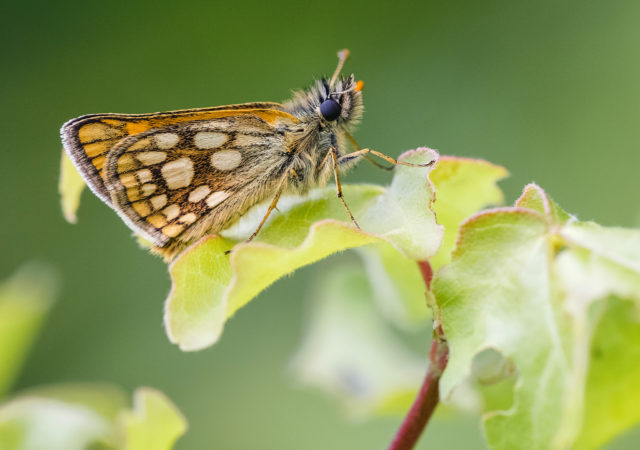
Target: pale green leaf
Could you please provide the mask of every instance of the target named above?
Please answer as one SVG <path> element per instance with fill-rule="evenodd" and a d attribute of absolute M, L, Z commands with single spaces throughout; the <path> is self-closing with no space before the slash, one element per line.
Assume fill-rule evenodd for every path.
<path fill-rule="evenodd" d="M 0 449 L 7 450 L 82 450 L 99 443 L 112 449 L 115 444 L 114 419 L 117 413 L 125 404 L 124 394 L 120 390 L 109 385 L 97 384 L 70 384 L 43 387 L 27 391 L 0 407 Z"/>
<path fill-rule="evenodd" d="M 499 205 L 503 203 L 504 197 L 502 192 L 497 185 L 498 181 L 508 176 L 507 170 L 503 167 L 482 160 L 466 158 L 443 156 L 439 160 L 429 176 L 436 193 L 433 209 L 438 223 L 445 227 L 443 243 L 437 254 L 430 261 L 433 268 L 437 269 L 450 261 L 450 254 L 454 247 L 460 224 L 467 218 L 481 209 L 491 205 Z"/>
<path fill-rule="evenodd" d="M 597 255 L 607 259 L 616 264 L 635 273 L 640 273 L 640 234 L 637 229 L 630 229 L 611 227 L 604 227 L 592 222 L 579 222 L 571 224 L 562 230 L 562 236 L 568 241 L 585 248 Z"/>
<path fill-rule="evenodd" d="M 0 408 L 0 448 L 10 450 L 83 450 L 93 443 L 110 439 L 111 428 L 108 423 L 96 413 L 85 407 L 69 404 L 56 400 L 36 398 L 23 398 L 10 402 Z"/>
<path fill-rule="evenodd" d="M 80 174 L 63 148 L 61 159 L 61 167 L 59 183 L 58 187 L 61 198 L 61 205 L 65 219 L 71 223 L 76 223 L 77 219 L 76 213 L 80 203 L 81 195 L 85 187 L 85 183 Z"/>
<path fill-rule="evenodd" d="M 79 382 L 39 386 L 20 392 L 20 397 L 40 398 L 45 399 L 56 400 L 70 404 L 83 406 L 90 409 L 110 423 L 114 423 L 117 416 L 127 405 L 128 401 L 126 393 L 120 388 L 108 383 L 90 382 L 79 383 Z"/>
<path fill-rule="evenodd" d="M 0 398 L 9 389 L 19 370 L 52 304 L 57 292 L 57 282 L 56 277 L 48 267 L 36 264 L 30 264 L 21 268 L 10 278 L 0 285 Z"/>
<path fill-rule="evenodd" d="M 358 253 L 362 256 L 372 288 L 372 294 L 383 318 L 399 328 L 411 331 L 416 330 L 422 330 L 426 327 L 431 316 L 425 297 L 425 284 L 416 261 L 406 257 L 388 243 L 382 243 L 358 249 Z"/>
<path fill-rule="evenodd" d="M 187 422 L 177 408 L 165 395 L 158 391 L 150 388 L 138 388 L 134 394 L 134 406 L 132 411 L 123 412 L 119 419 L 123 441 L 119 448 L 123 450 L 170 450 L 176 441 L 187 430 Z"/>
<path fill-rule="evenodd" d="M 227 319 L 273 282 L 300 267 L 314 262 L 336 252 L 373 243 L 386 241 L 410 259 L 425 260 L 435 253 L 441 241 L 442 229 L 435 221 L 433 213 L 428 207 L 433 196 L 426 176 L 430 169 L 398 166 L 390 188 L 368 185 L 344 186 L 344 195 L 362 229 L 358 230 L 344 221 L 348 216 L 335 196 L 334 188 L 315 189 L 306 197 L 284 197 L 279 204 L 280 213 L 267 223 L 254 243 L 236 245 L 230 255 L 224 254 L 234 243 L 246 238 L 253 230 L 264 213 L 266 205 L 256 207 L 219 237 L 206 237 L 183 253 L 170 267 L 173 287 L 166 304 L 165 323 L 170 339 L 184 350 L 198 350 L 216 342 Z M 400 156 L 405 162 L 426 163 L 438 156 L 433 150 L 419 149 Z"/>
<path fill-rule="evenodd" d="M 589 313 L 611 294 L 623 295 L 638 301 L 640 297 L 640 274 L 637 264 L 640 259 L 640 230 L 610 229 L 578 222 L 555 205 L 538 186 L 528 185 L 515 207 L 484 212 L 468 220 L 462 227 L 452 262 L 435 275 L 434 289 L 444 329 L 450 345 L 450 360 L 441 382 L 441 393 L 445 400 L 471 377 L 499 380 L 515 371 L 513 400 L 507 409 L 489 411 L 485 417 L 485 432 L 490 447 L 498 449 L 525 448 L 540 449 L 572 447 L 582 428 L 586 377 L 589 372 L 589 352 L 593 345 L 616 345 L 607 341 L 604 333 L 592 333 L 602 315 Z M 486 360 L 478 372 L 476 357 L 493 348 L 501 357 L 493 368 Z M 638 418 L 631 414 L 632 418 L 616 428 L 617 432 L 637 422 Z M 613 364 L 623 365 L 624 346 L 611 353 L 621 358 Z M 598 387 L 592 384 L 586 397 L 597 395 Z M 593 429 L 590 433 L 608 438 L 613 435 Z M 610 398 L 602 410 L 616 408 Z M 587 410 L 587 418 L 598 413 Z"/>
<path fill-rule="evenodd" d="M 161 393 L 149 388 L 139 388 L 134 395 L 134 408 L 126 411 L 126 397 L 122 390 L 111 385 L 98 383 L 75 383 L 37 387 L 24 392 L 0 407 L 0 450 L 83 450 L 89 448 L 104 448 L 123 450 L 169 450 L 186 429 L 186 421 L 172 403 Z"/>
<path fill-rule="evenodd" d="M 503 195 L 496 182 L 508 175 L 506 169 L 482 160 L 445 156 L 441 156 L 434 168 L 428 175 L 435 190 L 435 199 L 432 205 L 438 223 L 444 226 L 443 244 L 430 261 L 432 268 L 436 269 L 450 260 L 450 253 L 454 246 L 458 228 L 462 221 L 487 205 L 494 205 L 503 203 Z M 424 281 L 415 261 L 397 252 L 389 244 L 384 243 L 365 247 L 358 251 L 363 257 L 373 287 L 373 294 L 384 318 L 392 322 L 395 326 L 408 330 L 424 329 L 431 316 L 429 308 L 425 308 L 425 290 Z"/>
<path fill-rule="evenodd" d="M 563 225 L 571 220 L 575 220 L 575 218 L 564 211 L 552 200 L 548 196 L 544 190 L 534 183 L 526 185 L 520 198 L 516 201 L 515 206 L 535 210 L 546 216 L 548 221 L 551 225 Z"/>
<path fill-rule="evenodd" d="M 372 289 L 362 271 L 352 266 L 339 266 L 323 276 L 308 315 L 309 321 L 304 339 L 294 359 L 293 366 L 298 377 L 305 383 L 319 388 L 333 396 L 351 416 L 360 417 L 372 414 L 404 413 L 414 397 L 427 366 L 427 358 L 409 351 L 404 343 L 393 334 L 375 309 L 372 300 Z"/>
<path fill-rule="evenodd" d="M 612 298 L 595 306 L 591 313 L 600 317 L 593 335 L 593 343 L 589 356 L 589 373 L 586 381 L 585 408 L 581 434 L 575 446 L 576 449 L 596 449 L 618 434 L 640 423 L 640 351 L 640 311 L 638 304 L 616 298 Z"/>
<path fill-rule="evenodd" d="M 637 337 L 640 329 L 640 271 L 629 267 L 634 259 L 633 254 L 640 258 L 640 230 L 608 229 L 589 223 L 573 223 L 563 229 L 562 236 L 567 240 L 570 250 L 561 252 L 556 261 L 556 273 L 562 289 L 566 294 L 564 308 L 572 317 L 572 349 L 573 365 L 567 389 L 566 411 L 562 425 L 556 438 L 558 447 L 572 443 L 583 432 L 589 437 L 581 439 L 582 447 L 595 448 L 621 432 L 640 422 L 640 405 L 636 402 L 627 400 L 638 390 L 637 375 L 640 370 L 640 361 L 633 356 L 640 353 L 640 341 Z M 583 246 L 578 246 L 575 241 L 570 241 L 567 235 L 581 236 Z M 621 304 L 622 300 L 607 300 L 612 294 L 632 301 Z M 589 234 L 575 233 L 576 229 L 588 228 Z M 603 245 L 606 251 L 600 252 L 597 244 Z M 600 227 L 602 234 L 593 233 Z M 587 386 L 586 373 L 590 381 Z"/>
<path fill-rule="evenodd" d="M 533 426 L 548 435 L 535 437 L 549 443 L 553 433 L 552 424 L 559 419 L 557 409 L 539 420 L 545 423 L 533 423 L 539 419 L 531 411 L 542 406 L 533 403 L 558 398 L 562 387 L 564 360 L 561 338 L 555 324 L 548 319 L 555 315 L 549 296 L 549 279 L 546 271 L 547 251 L 545 236 L 547 227 L 544 217 L 532 210 L 505 209 L 482 213 L 465 223 L 450 265 L 443 268 L 434 278 L 434 290 L 440 309 L 443 327 L 450 346 L 450 358 L 441 382 L 441 396 L 446 400 L 458 385 L 462 385 L 471 374 L 472 363 L 476 355 L 490 348 L 496 349 L 516 365 L 521 382 L 517 388 L 525 391 L 516 394 L 516 408 L 509 412 L 511 432 L 503 429 L 498 433 L 493 432 L 497 426 L 487 427 L 487 437 L 490 445 L 496 448 L 536 448 L 531 438 Z M 539 367 L 544 363 L 548 367 L 549 375 L 540 380 Z M 537 384 L 544 395 L 539 398 L 527 388 Z"/>

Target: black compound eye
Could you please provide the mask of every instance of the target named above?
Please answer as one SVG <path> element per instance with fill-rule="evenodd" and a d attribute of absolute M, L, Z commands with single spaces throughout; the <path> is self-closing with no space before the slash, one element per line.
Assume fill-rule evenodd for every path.
<path fill-rule="evenodd" d="M 332 99 L 325 99 L 320 106 L 320 111 L 323 117 L 328 121 L 334 121 L 340 117 L 341 111 L 341 107 L 338 102 Z"/>

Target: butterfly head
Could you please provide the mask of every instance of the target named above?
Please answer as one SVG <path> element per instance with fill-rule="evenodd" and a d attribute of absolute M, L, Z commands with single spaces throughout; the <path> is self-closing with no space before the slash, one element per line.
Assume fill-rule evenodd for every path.
<path fill-rule="evenodd" d="M 359 122 L 363 112 L 362 89 L 363 83 L 360 81 L 356 82 L 352 74 L 350 77 L 338 78 L 332 86 L 327 78 L 318 80 L 307 90 L 295 92 L 292 100 L 284 104 L 285 110 L 295 116 L 318 124 L 323 128 L 341 128 L 348 129 Z"/>
<path fill-rule="evenodd" d="M 339 61 L 335 71 L 329 82 L 325 80 L 321 80 L 322 87 L 325 91 L 320 94 L 320 105 L 318 111 L 321 118 L 324 122 L 333 123 L 347 127 L 359 120 L 362 114 L 362 100 L 361 93 L 363 86 L 363 81 L 356 82 L 353 75 L 345 78 L 340 78 L 339 76 L 343 66 L 349 55 L 349 49 L 344 49 L 338 52 Z"/>
<path fill-rule="evenodd" d="M 336 80 L 334 87 L 325 80 L 321 80 L 322 89 L 319 89 L 319 105 L 317 112 L 323 121 L 340 125 L 348 125 L 361 118 L 362 110 L 362 94 L 361 92 L 363 85 L 362 81 L 356 82 L 354 76 L 352 75 L 346 78 Z"/>

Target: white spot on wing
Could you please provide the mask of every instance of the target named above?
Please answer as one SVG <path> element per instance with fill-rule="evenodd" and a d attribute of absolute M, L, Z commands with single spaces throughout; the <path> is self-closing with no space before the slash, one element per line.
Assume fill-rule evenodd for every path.
<path fill-rule="evenodd" d="M 211 191 L 211 189 L 206 185 L 201 185 L 193 190 L 189 195 L 188 200 L 191 202 L 198 202 L 205 198 Z"/>
<path fill-rule="evenodd" d="M 219 191 L 212 194 L 207 198 L 206 202 L 209 207 L 213 207 L 220 203 L 228 197 L 229 197 L 229 194 L 225 191 Z"/>
<path fill-rule="evenodd" d="M 155 211 L 165 206 L 167 202 L 167 196 L 164 194 L 160 195 L 158 195 L 151 198 L 150 201 Z"/>
<path fill-rule="evenodd" d="M 162 210 L 168 221 L 171 221 L 177 217 L 180 213 L 180 209 L 178 205 L 176 204 L 171 204 Z"/>
<path fill-rule="evenodd" d="M 277 136 L 257 136 L 246 134 L 237 134 L 234 140 L 233 145 L 239 147 L 264 146 L 277 146 L 282 145 L 282 140 Z"/>
<path fill-rule="evenodd" d="M 136 154 L 136 158 L 143 164 L 147 166 L 155 164 L 162 162 L 166 159 L 166 153 L 162 152 L 152 151 L 144 151 Z"/>
<path fill-rule="evenodd" d="M 153 136 L 156 146 L 161 149 L 166 150 L 171 148 L 175 146 L 179 140 L 179 136 L 174 133 L 160 133 Z"/>
<path fill-rule="evenodd" d="M 141 191 L 144 197 L 147 197 L 152 194 L 156 190 L 157 186 L 154 184 L 145 184 L 141 186 Z"/>
<path fill-rule="evenodd" d="M 180 223 L 189 224 L 193 223 L 198 217 L 196 214 L 192 213 L 187 213 L 179 218 L 178 220 Z"/>
<path fill-rule="evenodd" d="M 151 171 L 147 169 L 143 169 L 136 172 L 138 179 L 141 183 L 147 183 L 151 181 L 152 179 L 152 175 Z"/>
<path fill-rule="evenodd" d="M 162 174 L 169 189 L 176 189 L 189 186 L 194 175 L 193 163 L 191 159 L 187 157 L 183 157 L 167 163 L 161 169 Z"/>
<path fill-rule="evenodd" d="M 265 138 L 261 136 L 256 136 L 244 134 L 238 134 L 234 140 L 234 145 L 241 147 L 259 145 L 265 144 Z"/>
<path fill-rule="evenodd" d="M 211 163 L 213 167 L 219 170 L 224 171 L 231 170 L 239 166 L 242 160 L 241 153 L 235 150 L 224 150 L 217 152 L 213 153 L 211 157 Z"/>
<path fill-rule="evenodd" d="M 194 142 L 197 147 L 203 149 L 208 149 L 217 148 L 224 144 L 228 139 L 228 135 L 223 133 L 215 132 L 211 132 L 201 131 L 196 134 L 194 138 Z"/>

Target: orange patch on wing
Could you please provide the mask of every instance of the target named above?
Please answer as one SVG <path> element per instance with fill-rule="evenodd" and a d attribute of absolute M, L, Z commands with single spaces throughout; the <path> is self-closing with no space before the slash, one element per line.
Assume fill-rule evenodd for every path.
<path fill-rule="evenodd" d="M 130 123 L 126 123 L 126 128 L 127 132 L 129 135 L 133 135 L 138 134 L 147 130 L 151 128 L 148 124 L 149 123 L 132 122 L 128 122 Z"/>
<path fill-rule="evenodd" d="M 121 130 L 100 122 L 91 122 L 81 127 L 78 131 L 78 138 L 82 143 L 86 143 L 98 140 L 103 140 L 114 139 L 124 137 L 124 134 Z"/>
<path fill-rule="evenodd" d="M 151 213 L 151 209 L 146 201 L 140 201 L 132 204 L 133 208 L 141 217 L 145 217 Z"/>
<path fill-rule="evenodd" d="M 126 153 L 119 157 L 117 161 L 117 165 L 118 173 L 128 172 L 138 168 L 139 165 L 130 154 Z"/>
<path fill-rule="evenodd" d="M 120 125 L 126 127 L 128 134 L 133 135 L 143 132 L 152 128 L 192 121 L 206 120 L 233 116 L 252 115 L 260 118 L 270 124 L 275 125 L 279 119 L 286 119 L 295 123 L 300 122 L 295 117 L 285 112 L 274 109 L 222 109 L 224 110 L 204 111 L 191 112 L 182 114 L 176 113 L 161 113 L 153 116 L 141 118 L 110 119 L 110 124 L 120 120 Z"/>
<path fill-rule="evenodd" d="M 92 162 L 95 168 L 99 171 L 101 171 L 104 165 L 105 160 L 106 160 L 105 156 L 101 155 L 103 156 L 99 156 L 93 159 Z"/>
<path fill-rule="evenodd" d="M 120 182 L 126 187 L 133 187 L 138 185 L 139 184 L 137 180 L 133 174 L 129 173 L 124 173 L 126 174 L 120 175 Z"/>
<path fill-rule="evenodd" d="M 146 219 L 150 224 L 156 228 L 160 229 L 161 228 L 167 224 L 166 218 L 161 214 L 155 214 L 153 215 L 146 218 Z"/>
<path fill-rule="evenodd" d="M 106 153 L 107 149 L 111 147 L 113 141 L 103 141 L 101 142 L 97 142 L 92 144 L 88 144 L 84 145 L 84 150 L 86 154 L 90 159 L 103 154 Z"/>
<path fill-rule="evenodd" d="M 108 118 L 106 119 L 102 119 L 101 121 L 106 124 L 112 126 L 117 127 L 121 127 L 122 125 L 122 121 L 113 119 L 108 119 Z"/>

